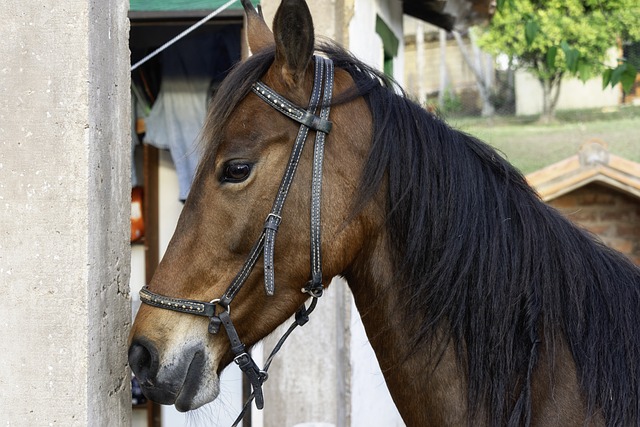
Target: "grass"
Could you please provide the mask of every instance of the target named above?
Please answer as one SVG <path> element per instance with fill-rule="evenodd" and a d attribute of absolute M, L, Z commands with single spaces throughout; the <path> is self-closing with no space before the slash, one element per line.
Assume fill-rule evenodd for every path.
<path fill-rule="evenodd" d="M 640 107 L 623 106 L 617 108 L 571 111 L 562 111 L 557 113 L 557 122 L 547 125 L 537 124 L 537 117 L 505 117 L 499 116 L 489 120 L 480 118 L 452 118 L 447 120 L 454 128 L 472 134 L 493 146 L 505 155 L 507 159 L 525 174 L 532 172 L 576 154 L 582 144 L 594 138 L 604 141 L 611 153 L 640 163 Z"/>

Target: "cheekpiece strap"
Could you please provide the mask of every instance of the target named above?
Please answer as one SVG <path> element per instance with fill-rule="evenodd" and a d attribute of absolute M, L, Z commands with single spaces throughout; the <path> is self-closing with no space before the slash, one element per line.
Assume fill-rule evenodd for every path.
<path fill-rule="evenodd" d="M 324 138 L 331 128 L 331 123 L 328 119 L 329 107 L 331 100 L 331 88 L 327 89 L 329 85 L 333 86 L 333 64 L 331 60 L 315 55 L 314 74 L 314 82 L 309 102 L 308 108 L 304 110 L 286 99 L 261 82 L 255 83 L 252 89 L 259 97 L 278 111 L 301 124 L 282 180 L 264 229 L 264 281 L 266 294 L 272 296 L 275 292 L 275 272 L 274 253 L 276 236 L 281 219 L 281 213 L 297 168 L 307 137 L 309 128 L 318 130 L 316 134 L 316 151 L 314 155 L 314 172 L 318 174 L 318 163 L 323 163 L 318 160 L 318 155 L 322 156 L 322 151 L 324 147 Z M 315 184 L 312 198 L 317 201 L 312 203 L 319 207 L 320 187 Z M 315 114 L 320 106 L 320 116 Z M 325 98 L 321 98 L 324 92 Z M 318 148 L 322 149 L 318 154 Z"/>

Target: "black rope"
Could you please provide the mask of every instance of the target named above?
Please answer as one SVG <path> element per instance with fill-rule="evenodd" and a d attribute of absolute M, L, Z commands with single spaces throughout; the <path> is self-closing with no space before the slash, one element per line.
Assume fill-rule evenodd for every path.
<path fill-rule="evenodd" d="M 296 312 L 294 322 L 289 327 L 285 333 L 281 337 L 275 345 L 265 363 L 262 371 L 263 377 L 263 384 L 268 378 L 268 370 L 275 356 L 280 350 L 285 342 L 291 334 L 298 326 L 302 326 L 308 322 L 310 313 L 313 312 L 317 304 L 318 298 L 316 297 L 312 297 L 312 302 L 307 309 L 304 305 Z M 236 427 L 244 417 L 255 397 L 255 392 L 252 390 L 241 411 L 231 427 Z"/>

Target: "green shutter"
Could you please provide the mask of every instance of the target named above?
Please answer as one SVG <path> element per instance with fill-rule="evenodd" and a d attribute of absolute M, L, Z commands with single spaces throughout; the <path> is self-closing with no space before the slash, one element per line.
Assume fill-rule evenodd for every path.
<path fill-rule="evenodd" d="M 393 59 L 397 56 L 399 45 L 399 40 L 383 20 L 378 15 L 376 18 L 376 32 L 381 38 L 383 43 L 384 57 L 384 73 L 390 76 L 393 76 Z"/>

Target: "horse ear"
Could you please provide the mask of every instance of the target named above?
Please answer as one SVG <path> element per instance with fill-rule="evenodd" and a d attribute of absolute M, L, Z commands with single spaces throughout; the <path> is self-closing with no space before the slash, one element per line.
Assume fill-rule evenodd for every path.
<path fill-rule="evenodd" d="M 273 26 L 276 48 L 274 66 L 281 72 L 283 81 L 292 88 L 299 83 L 303 78 L 313 54 L 314 48 L 314 31 L 312 17 L 305 0 L 282 0 L 274 18 Z"/>
<path fill-rule="evenodd" d="M 261 14 L 257 12 L 250 0 L 241 0 L 247 19 L 247 26 L 246 30 L 249 47 L 252 52 L 256 53 L 262 50 L 274 46 L 274 39 L 273 34 L 268 27 Z"/>

